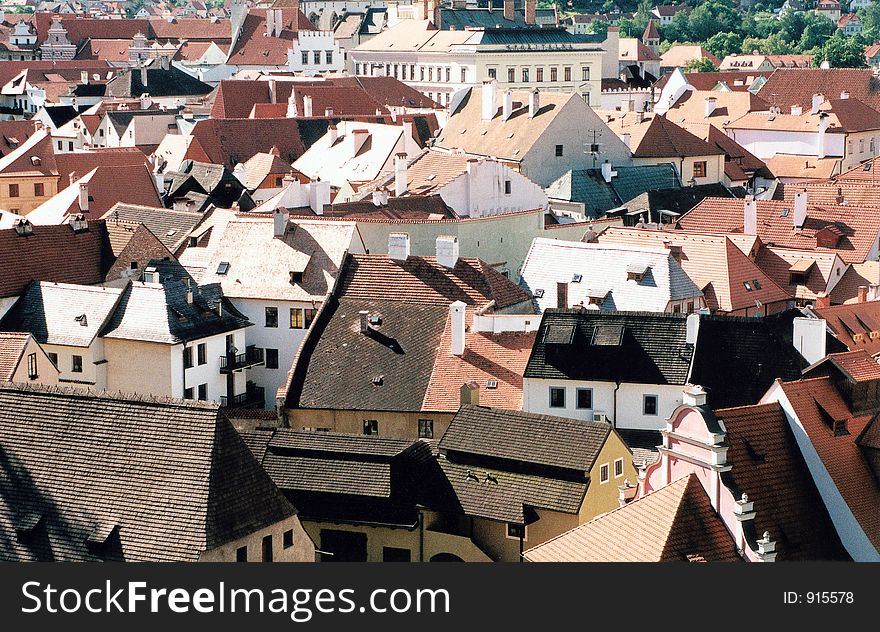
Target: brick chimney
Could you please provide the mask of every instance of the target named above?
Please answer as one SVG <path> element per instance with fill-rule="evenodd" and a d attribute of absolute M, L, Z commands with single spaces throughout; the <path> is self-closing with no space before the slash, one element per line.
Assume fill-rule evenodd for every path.
<path fill-rule="evenodd" d="M 514 21 L 515 17 L 514 4 L 514 0 L 504 0 L 503 11 L 504 19 L 510 21 Z"/>
<path fill-rule="evenodd" d="M 525 23 L 532 25 L 536 24 L 536 0 L 525 0 Z"/>
<path fill-rule="evenodd" d="M 858 287 L 858 303 L 863 303 L 867 302 L 868 286 L 863 285 Z"/>
<path fill-rule="evenodd" d="M 822 309 L 827 308 L 831 306 L 831 300 L 829 295 L 824 292 L 817 294 L 815 305 L 816 309 Z"/>

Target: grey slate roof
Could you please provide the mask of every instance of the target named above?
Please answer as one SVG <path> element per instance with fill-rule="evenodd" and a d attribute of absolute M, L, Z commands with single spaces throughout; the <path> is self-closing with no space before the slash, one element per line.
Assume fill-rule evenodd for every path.
<path fill-rule="evenodd" d="M 500 459 L 587 472 L 593 465 L 611 431 L 610 424 L 471 405 L 465 405 L 460 408 L 439 443 L 440 452 L 451 451 Z"/>
<path fill-rule="evenodd" d="M 155 61 L 155 67 L 151 66 L 146 70 L 147 78 L 146 85 L 142 82 L 140 69 L 134 69 L 119 73 L 107 83 L 107 95 L 115 97 L 138 97 L 146 92 L 154 98 L 173 96 L 206 95 L 212 91 L 211 86 L 180 70 L 173 66 L 163 70 Z"/>
<path fill-rule="evenodd" d="M 296 511 L 265 474 L 216 404 L 203 402 L 159 401 L 99 395 L 78 390 L 0 384 L 0 542 L 0 559 L 7 561 L 43 560 L 72 561 L 122 560 L 129 561 L 196 561 L 202 551 L 209 550 L 294 515 Z M 97 545 L 88 545 L 88 539 L 98 540 Z"/>
<path fill-rule="evenodd" d="M 120 300 L 123 289 L 93 286 L 60 284 L 45 282 L 33 282 L 0 322 L 0 330 L 32 333 L 39 343 L 48 344 L 88 347 L 99 333 L 103 325 L 107 322 Z"/>
<path fill-rule="evenodd" d="M 617 175 L 612 177 L 610 183 L 606 183 L 599 169 L 573 170 L 566 173 L 546 189 L 548 197 L 558 199 L 584 203 L 587 215 L 594 218 L 600 217 L 607 211 L 620 206 L 645 192 L 657 189 L 680 188 L 681 184 L 677 171 L 671 163 L 657 165 L 625 166 L 613 168 Z"/>
<path fill-rule="evenodd" d="M 160 277 L 160 284 L 135 282 L 128 285 L 123 294 L 118 307 L 101 333 L 103 337 L 173 344 L 179 343 L 241 329 L 252 324 L 223 296 L 219 283 L 199 286 L 177 261 L 153 261 L 147 265 L 157 267 Z M 187 303 L 187 278 L 193 290 L 193 304 Z M 218 304 L 222 302 L 222 314 L 218 314 Z"/>
<path fill-rule="evenodd" d="M 523 9 L 514 9 L 514 20 L 508 20 L 504 18 L 503 8 L 496 9 L 491 11 L 486 8 L 477 8 L 469 7 L 464 9 L 442 8 L 440 26 L 441 30 L 463 30 L 469 27 L 478 27 L 493 29 L 497 27 L 537 28 L 533 25 L 527 25 L 525 21 L 525 13 Z M 555 10 L 551 9 L 536 9 L 536 15 L 546 20 L 555 20 Z"/>
<path fill-rule="evenodd" d="M 550 309 L 545 311 L 535 344 L 524 374 L 524 378 L 561 379 L 633 383 L 682 385 L 686 383 L 693 350 L 686 343 L 686 315 L 642 312 L 601 312 L 577 309 Z M 606 327 L 621 328 L 620 344 L 591 344 L 596 332 L 602 333 Z M 561 344 L 550 342 L 563 330 L 570 333 L 570 342 Z"/>
<path fill-rule="evenodd" d="M 206 216 L 202 213 L 118 203 L 102 217 L 110 224 L 116 219 L 124 221 L 143 223 L 172 253 L 177 254 L 179 250 L 185 243 L 190 233 Z"/>
<path fill-rule="evenodd" d="M 515 46 L 524 48 L 528 46 L 544 46 L 560 48 L 575 45 L 592 44 L 595 49 L 599 50 L 604 39 L 601 35 L 593 34 L 573 34 L 563 28 L 546 27 L 542 28 L 494 28 L 494 23 L 491 28 L 474 31 L 473 35 L 466 40 L 465 45 Z"/>

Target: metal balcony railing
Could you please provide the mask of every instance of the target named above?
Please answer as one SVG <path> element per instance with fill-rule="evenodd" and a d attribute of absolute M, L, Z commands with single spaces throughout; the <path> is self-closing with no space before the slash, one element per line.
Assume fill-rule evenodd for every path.
<path fill-rule="evenodd" d="M 264 349 L 253 346 L 248 346 L 243 353 L 220 356 L 220 373 L 227 374 L 239 370 L 264 364 Z"/>
<path fill-rule="evenodd" d="M 221 407 L 234 409 L 241 408 L 262 408 L 265 403 L 265 391 L 264 387 L 249 385 L 245 393 L 236 395 L 231 398 L 224 396 L 220 396 L 220 403 Z"/>

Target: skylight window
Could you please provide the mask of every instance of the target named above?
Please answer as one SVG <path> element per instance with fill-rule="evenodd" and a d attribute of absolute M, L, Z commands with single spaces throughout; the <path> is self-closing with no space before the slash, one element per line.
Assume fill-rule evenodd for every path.
<path fill-rule="evenodd" d="M 864 164 L 863 170 L 866 172 L 871 171 L 872 165 L 871 161 Z"/>
<path fill-rule="evenodd" d="M 753 289 L 749 281 L 743 281 L 743 285 L 745 288 L 747 292 L 751 292 Z"/>
<path fill-rule="evenodd" d="M 542 298 L 544 295 L 544 290 L 542 289 L 536 289 L 534 292 L 534 296 L 537 298 Z"/>
<path fill-rule="evenodd" d="M 486 388 L 489 389 L 496 389 L 498 385 L 498 384 L 497 380 L 493 379 L 489 379 L 486 384 Z"/>
<path fill-rule="evenodd" d="M 622 341 L 624 327 L 621 325 L 599 325 L 594 328 L 591 345 L 596 346 L 619 346 Z"/>
<path fill-rule="evenodd" d="M 785 218 L 789 216 L 790 210 L 789 208 L 783 208 L 780 213 L 780 217 Z"/>
<path fill-rule="evenodd" d="M 574 274 L 572 278 L 572 283 L 580 283 L 582 280 L 582 275 L 580 274 Z"/>
<path fill-rule="evenodd" d="M 752 282 L 753 287 L 758 290 L 762 289 L 762 286 L 758 279 L 754 279 Z"/>
<path fill-rule="evenodd" d="M 218 266 L 216 274 L 221 275 L 226 275 L 230 267 L 230 263 L 222 260 Z"/>

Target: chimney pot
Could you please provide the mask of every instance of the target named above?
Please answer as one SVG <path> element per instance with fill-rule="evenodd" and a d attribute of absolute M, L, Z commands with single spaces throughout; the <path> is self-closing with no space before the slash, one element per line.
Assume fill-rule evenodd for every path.
<path fill-rule="evenodd" d="M 369 315 L 369 311 L 365 310 L 358 311 L 359 319 L 359 332 L 362 334 L 366 334 L 369 329 L 368 319 Z"/>

